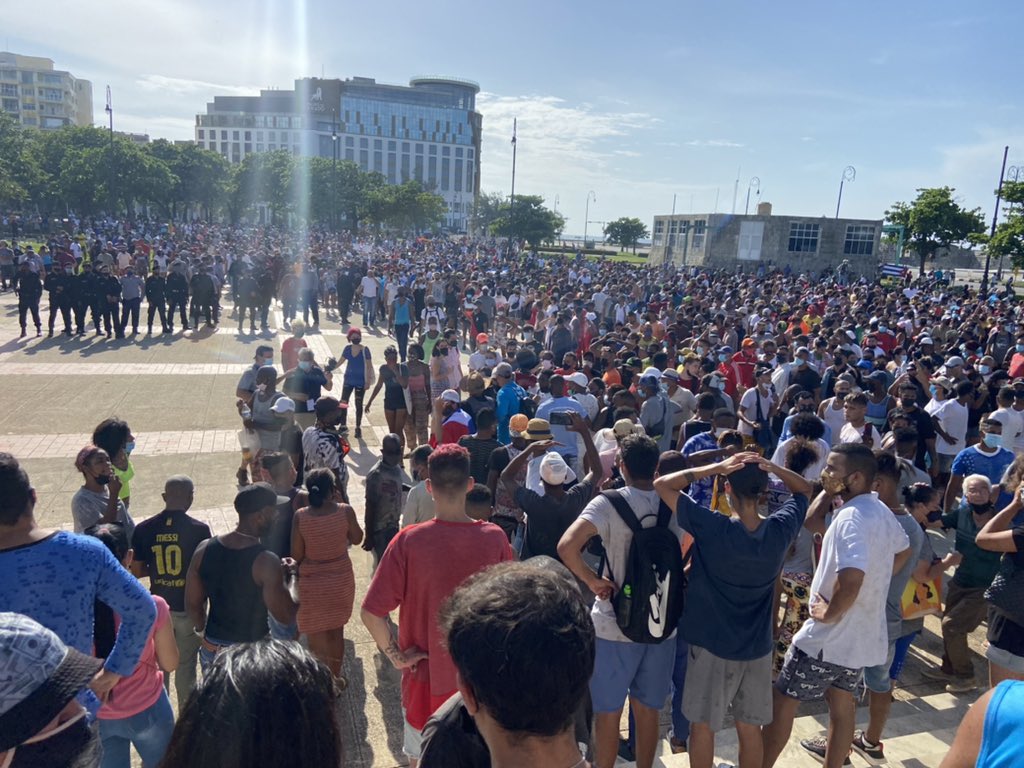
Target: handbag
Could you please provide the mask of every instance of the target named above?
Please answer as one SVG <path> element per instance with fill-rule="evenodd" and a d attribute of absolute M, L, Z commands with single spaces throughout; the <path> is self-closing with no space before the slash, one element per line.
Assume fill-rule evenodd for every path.
<path fill-rule="evenodd" d="M 412 414 L 413 410 L 412 396 L 408 384 L 402 388 L 407 414 Z M 400 364 L 399 369 L 400 373 L 404 373 L 405 378 L 408 380 L 408 369 L 404 364 Z"/>
<path fill-rule="evenodd" d="M 922 618 L 928 615 L 941 615 L 942 611 L 941 596 L 941 578 L 920 582 L 913 578 L 909 578 L 901 598 L 901 605 L 902 619 L 907 620 Z"/>
<path fill-rule="evenodd" d="M 762 425 L 753 431 L 754 440 L 763 450 L 765 456 L 770 455 L 774 440 L 774 436 L 762 413 L 760 393 L 755 389 L 756 416 L 758 423 Z"/>
<path fill-rule="evenodd" d="M 985 599 L 994 607 L 1004 614 L 1015 623 L 1024 627 L 1024 570 L 1018 569 L 1009 555 L 1004 553 L 999 568 L 991 584 L 984 594 Z"/>

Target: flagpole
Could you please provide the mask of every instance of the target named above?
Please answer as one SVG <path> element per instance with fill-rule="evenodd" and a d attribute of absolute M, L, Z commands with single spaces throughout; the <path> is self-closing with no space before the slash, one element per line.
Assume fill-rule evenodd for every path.
<path fill-rule="evenodd" d="M 508 252 L 510 258 L 513 251 L 513 242 L 515 233 L 514 224 L 515 182 L 516 163 L 517 141 L 517 118 L 514 118 L 513 131 L 513 135 L 511 140 L 513 152 L 512 159 L 512 167 L 511 188 L 509 218 L 509 229 Z"/>

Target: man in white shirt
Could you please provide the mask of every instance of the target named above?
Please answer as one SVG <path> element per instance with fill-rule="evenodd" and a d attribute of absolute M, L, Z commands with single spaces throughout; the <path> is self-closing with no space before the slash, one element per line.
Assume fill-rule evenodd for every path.
<path fill-rule="evenodd" d="M 872 449 L 881 448 L 881 438 L 875 427 L 866 421 L 866 414 L 868 401 L 865 393 L 859 392 L 847 396 L 844 400 L 844 413 L 846 421 L 840 431 L 838 443 L 856 443 L 863 444 Z"/>
<path fill-rule="evenodd" d="M 373 274 L 372 268 L 363 277 L 360 282 L 360 287 L 363 304 L 363 323 L 364 327 L 371 326 L 375 326 L 376 310 L 376 304 L 379 288 L 379 284 Z"/>
<path fill-rule="evenodd" d="M 834 396 L 823 401 L 818 408 L 818 416 L 830 429 L 837 442 L 846 420 L 844 404 L 845 400 L 852 392 L 852 384 L 845 379 L 839 378 L 834 385 Z"/>
<path fill-rule="evenodd" d="M 889 648 L 885 610 L 888 589 L 893 572 L 899 570 L 910 555 L 909 538 L 886 505 L 872 492 L 878 465 L 872 450 L 863 445 L 846 444 L 833 447 L 821 476 L 823 491 L 814 499 L 804 525 L 813 533 L 824 533 L 819 564 L 811 584 L 810 617 L 795 636 L 775 685 L 773 720 L 763 731 L 765 767 L 773 766 L 786 745 L 801 701 L 816 701 L 828 695 L 831 741 L 805 738 L 800 745 L 819 756 L 829 768 L 839 768 L 847 758 L 853 741 L 856 709 L 855 692 L 861 681 L 863 668 L 884 663 Z M 824 521 L 836 496 L 843 501 L 826 531 Z"/>
<path fill-rule="evenodd" d="M 934 399 L 926 405 L 925 411 L 932 415 L 938 437 L 936 441 L 939 475 L 936 487 L 942 487 L 949 479 L 953 462 L 957 454 L 966 448 L 966 436 L 968 425 L 968 404 L 973 396 L 974 388 L 972 383 L 966 380 L 953 383 L 946 377 L 935 377 L 930 384 Z M 937 407 L 932 406 L 938 401 Z"/>
<path fill-rule="evenodd" d="M 998 421 L 1003 424 L 1003 433 L 1004 446 L 1020 456 L 1024 449 L 1021 442 L 1024 437 L 1024 414 L 1014 408 L 1014 388 L 1003 385 L 998 391 L 996 399 L 999 408 L 991 413 L 989 417 Z"/>

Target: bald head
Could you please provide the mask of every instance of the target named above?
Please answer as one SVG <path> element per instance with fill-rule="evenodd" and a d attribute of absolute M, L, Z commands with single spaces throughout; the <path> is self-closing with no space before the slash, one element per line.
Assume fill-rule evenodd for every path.
<path fill-rule="evenodd" d="M 163 497 L 167 510 L 187 511 L 193 502 L 194 494 L 194 481 L 186 475 L 176 475 L 166 479 Z"/>

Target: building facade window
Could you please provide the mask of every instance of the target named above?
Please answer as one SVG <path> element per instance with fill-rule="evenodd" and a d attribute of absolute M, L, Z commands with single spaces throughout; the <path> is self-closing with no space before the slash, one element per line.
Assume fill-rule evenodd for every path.
<path fill-rule="evenodd" d="M 662 245 L 664 240 L 664 220 L 656 220 L 654 224 L 653 243 L 654 246 Z"/>
<path fill-rule="evenodd" d="M 816 253 L 818 249 L 818 245 L 820 229 L 820 225 L 815 223 L 795 222 L 791 222 L 788 247 L 788 251 L 792 253 Z"/>
<path fill-rule="evenodd" d="M 846 255 L 872 255 L 873 249 L 875 234 L 875 228 L 870 225 L 848 225 L 846 230 L 843 253 Z"/>
<path fill-rule="evenodd" d="M 692 224 L 692 236 L 691 247 L 694 249 L 702 249 L 704 245 L 706 233 L 706 220 L 695 220 Z"/>

